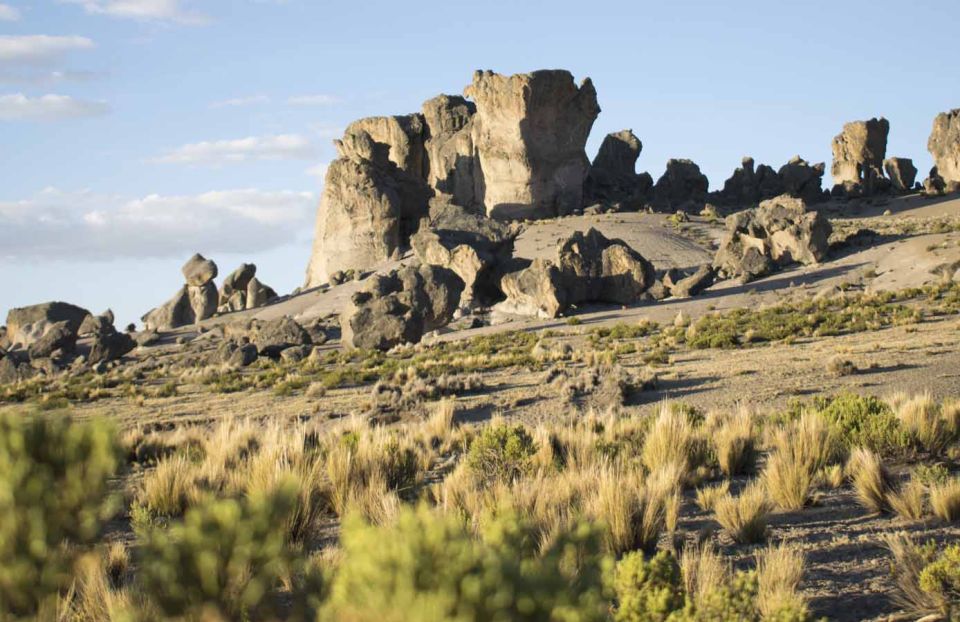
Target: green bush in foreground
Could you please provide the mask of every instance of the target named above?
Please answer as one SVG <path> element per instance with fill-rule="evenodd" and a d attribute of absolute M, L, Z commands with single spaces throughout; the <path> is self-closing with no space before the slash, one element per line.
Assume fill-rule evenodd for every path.
<path fill-rule="evenodd" d="M 849 393 L 845 393 L 829 398 L 818 398 L 813 401 L 813 407 L 818 414 L 828 420 L 838 430 L 847 449 L 860 446 L 865 447 L 885 457 L 900 455 L 909 450 L 912 444 L 911 436 L 903 427 L 889 406 L 879 398 Z"/>
<path fill-rule="evenodd" d="M 537 554 L 533 531 L 514 516 L 503 516 L 489 522 L 481 540 L 474 537 L 458 519 L 422 508 L 402 510 L 396 525 L 381 527 L 371 526 L 355 519 L 347 521 L 342 534 L 344 556 L 333 583 L 324 619 L 379 622 L 413 622 L 532 621 L 587 622 L 604 620 L 609 605 L 603 590 L 604 563 L 597 531 L 584 525 L 559 536 L 547 550 Z"/>
<path fill-rule="evenodd" d="M 944 613 L 948 620 L 960 620 L 960 545 L 955 544 L 944 549 L 934 561 L 924 567 L 919 578 L 919 583 L 922 590 L 933 595 L 944 604 Z"/>
<path fill-rule="evenodd" d="M 102 422 L 76 423 L 66 418 L 49 416 L 26 419 L 8 415 L 0 417 L 0 617 L 33 615 L 70 582 L 73 563 L 78 547 L 94 542 L 113 507 L 108 495 L 108 480 L 118 469 L 121 453 L 112 427 Z"/>
<path fill-rule="evenodd" d="M 529 470 L 536 447 L 532 437 L 520 423 L 514 426 L 502 424 L 487 426 L 471 443 L 466 458 L 466 463 L 477 476 L 488 481 L 510 481 Z"/>

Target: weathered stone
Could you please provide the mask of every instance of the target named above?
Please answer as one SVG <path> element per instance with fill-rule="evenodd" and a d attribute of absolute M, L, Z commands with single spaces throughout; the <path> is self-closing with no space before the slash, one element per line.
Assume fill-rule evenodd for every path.
<path fill-rule="evenodd" d="M 741 164 L 725 182 L 723 190 L 716 194 L 717 201 L 721 204 L 741 207 L 755 206 L 761 201 L 783 194 L 783 184 L 778 174 L 772 167 L 762 164 L 755 168 L 754 160 L 750 157 L 744 157 Z"/>
<path fill-rule="evenodd" d="M 275 320 L 255 321 L 252 325 L 252 329 L 249 335 L 250 341 L 255 345 L 260 356 L 267 356 L 271 358 L 277 358 L 284 349 L 294 346 L 311 344 L 309 334 L 295 320 L 288 318 L 280 318 Z"/>
<path fill-rule="evenodd" d="M 89 315 L 84 319 L 79 328 L 77 334 L 80 336 L 88 336 L 116 331 L 113 322 L 113 313 L 108 309 L 104 314 L 98 315 Z"/>
<path fill-rule="evenodd" d="M 71 332 L 76 333 L 83 321 L 91 313 L 85 309 L 65 302 L 49 302 L 30 306 L 11 309 L 8 313 L 6 323 L 6 339 L 11 346 L 19 345 L 24 348 L 28 347 L 43 335 L 54 325 L 60 322 L 66 322 Z"/>
<path fill-rule="evenodd" d="M 621 304 L 631 304 L 637 302 L 641 296 L 653 283 L 656 277 L 652 264 L 622 241 L 617 239 L 609 240 L 593 227 L 585 233 L 577 231 L 557 246 L 557 263 L 566 284 L 568 301 L 573 304 L 585 301 L 594 301 Z"/>
<path fill-rule="evenodd" d="M 264 306 L 278 297 L 275 291 L 271 288 L 263 284 L 255 277 L 249 281 L 245 299 L 247 309 L 255 309 Z"/>
<path fill-rule="evenodd" d="M 257 347 L 250 343 L 239 344 L 231 340 L 226 340 L 221 343 L 213 353 L 209 361 L 214 364 L 225 364 L 232 367 L 246 367 L 256 361 L 258 357 Z"/>
<path fill-rule="evenodd" d="M 955 109 L 948 112 L 938 114 L 934 121 L 933 126 L 928 142 L 928 149 L 933 157 L 938 176 L 942 179 L 945 191 L 954 191 L 960 188 L 960 109 Z"/>
<path fill-rule="evenodd" d="M 247 295 L 246 290 L 242 291 L 233 291 L 230 295 L 224 302 L 221 297 L 221 301 L 217 309 L 218 313 L 229 313 L 243 310 L 247 308 Z"/>
<path fill-rule="evenodd" d="M 506 299 L 497 306 L 506 313 L 544 318 L 554 318 L 560 316 L 569 306 L 565 279 L 559 268 L 551 261 L 544 259 L 535 259 L 530 265 L 520 270 L 506 274 L 502 278 L 500 284 L 501 289 Z"/>
<path fill-rule="evenodd" d="M 425 333 L 438 329 L 451 321 L 463 289 L 463 283 L 453 271 L 439 266 L 423 265 L 418 268 L 409 266 L 393 271 L 386 275 L 374 275 L 364 290 L 354 294 L 348 307 L 341 315 L 341 340 L 347 347 L 385 350 L 400 344 L 419 342 Z"/>
<path fill-rule="evenodd" d="M 159 333 L 154 328 L 149 330 L 145 330 L 135 335 L 134 338 L 138 346 L 147 347 L 156 343 L 160 338 Z"/>
<path fill-rule="evenodd" d="M 187 290 L 193 317 L 193 323 L 207 319 L 213 316 L 217 309 L 218 293 L 215 285 L 212 281 L 208 281 L 200 286 L 187 285 Z"/>
<path fill-rule="evenodd" d="M 199 286 L 184 285 L 171 299 L 162 305 L 150 311 L 141 318 L 146 329 L 168 330 L 193 324 L 208 318 L 215 312 L 218 295 L 215 285 L 208 281 L 205 285 Z"/>
<path fill-rule="evenodd" d="M 475 104 L 459 96 L 441 95 L 424 103 L 422 109 L 428 136 L 425 145 L 426 156 L 424 167 L 425 178 L 428 185 L 438 192 L 450 195 L 453 202 L 471 211 L 484 211 L 477 196 L 477 187 L 480 182 L 473 145 L 472 130 L 472 118 L 476 111 Z"/>
<path fill-rule="evenodd" d="M 785 195 L 762 202 L 758 208 L 739 212 L 728 217 L 726 221 L 727 233 L 715 257 L 713 265 L 722 276 L 743 278 L 747 280 L 765 275 L 775 268 L 794 263 L 813 264 L 825 258 L 829 250 L 828 238 L 832 230 L 829 221 L 817 212 L 808 211 L 803 200 Z"/>
<path fill-rule="evenodd" d="M 822 186 L 822 180 L 825 170 L 825 163 L 811 165 L 798 155 L 793 157 L 790 161 L 779 169 L 778 174 L 783 186 L 783 192 L 793 197 L 802 199 L 805 203 L 810 204 L 821 202 L 824 197 Z"/>
<path fill-rule="evenodd" d="M 585 199 L 587 203 L 620 204 L 624 210 L 639 210 L 647 199 L 653 184 L 649 173 L 636 174 L 635 165 L 642 150 L 642 143 L 630 129 L 606 135 L 591 166 L 585 188 Z"/>
<path fill-rule="evenodd" d="M 58 351 L 67 354 L 75 351 L 78 334 L 68 321 L 60 321 L 49 326 L 42 336 L 29 345 L 28 352 L 31 359 L 49 357 Z"/>
<path fill-rule="evenodd" d="M 465 283 L 459 306 L 463 308 L 471 306 L 476 296 L 484 303 L 496 295 L 497 266 L 510 259 L 517 230 L 438 198 L 431 201 L 430 216 L 422 221 L 419 232 L 411 237 L 411 246 L 422 263 L 436 265 L 451 269 Z"/>
<path fill-rule="evenodd" d="M 245 297 L 248 284 L 255 277 L 257 268 L 255 264 L 249 263 L 243 263 L 226 277 L 223 282 L 219 291 L 218 302 L 218 306 L 225 306 L 232 307 L 234 294 L 242 292 Z"/>
<path fill-rule="evenodd" d="M 911 159 L 907 158 L 892 157 L 884 160 L 883 166 L 893 188 L 899 192 L 909 192 L 913 190 L 916 179 L 917 172 L 918 172 Z"/>
<path fill-rule="evenodd" d="M 715 272 L 712 266 L 707 263 L 698 267 L 691 275 L 679 274 L 669 286 L 670 295 L 675 298 L 683 298 L 695 296 L 712 285 L 715 277 Z"/>
<path fill-rule="evenodd" d="M 699 166 L 690 160 L 684 159 L 669 159 L 665 171 L 653 187 L 653 202 L 655 207 L 660 210 L 668 210 L 672 211 L 690 206 L 697 206 L 697 212 L 706 200 L 709 183 L 707 177 L 701 173 Z"/>
<path fill-rule="evenodd" d="M 841 133 L 834 137 L 832 144 L 833 162 L 831 169 L 834 184 L 834 191 L 849 196 L 869 196 L 886 189 L 882 169 L 886 151 L 889 123 L 885 118 L 873 118 L 866 121 L 857 121 L 846 123 Z"/>
<path fill-rule="evenodd" d="M 312 351 L 312 346 L 302 345 L 300 346 L 293 346 L 285 349 L 280 352 L 280 356 L 281 360 L 290 363 L 300 362 L 307 358 Z"/>
<path fill-rule="evenodd" d="M 217 276 L 218 272 L 216 264 L 211 260 L 206 259 L 198 253 L 191 257 L 182 267 L 182 272 L 188 285 L 200 287 L 212 281 Z"/>
<path fill-rule="evenodd" d="M 314 287 L 327 282 L 331 274 L 352 268 L 366 269 L 395 256 L 401 244 L 402 201 L 397 177 L 399 168 L 387 158 L 387 147 L 373 141 L 369 134 L 362 132 L 354 136 L 346 136 L 337 143 L 342 156 L 328 165 L 323 192 L 318 210 L 312 254 L 307 270 L 306 287 Z M 350 148 L 343 147 L 349 141 Z"/>
<path fill-rule="evenodd" d="M 87 362 L 92 365 L 102 362 L 107 362 L 119 359 L 131 351 L 136 347 L 137 343 L 129 334 L 112 331 L 108 331 L 96 334 L 87 357 Z"/>
<path fill-rule="evenodd" d="M 490 71 L 475 71 L 472 84 L 463 92 L 476 103 L 477 113 L 473 116 L 472 139 L 483 177 L 479 198 L 489 216 L 507 218 L 543 218 L 572 213 L 582 207 L 583 185 L 590 167 L 584 149 L 592 125 L 600 111 L 592 82 L 587 78 L 577 87 L 570 72 L 562 70 L 544 70 L 526 74 L 503 76 Z"/>

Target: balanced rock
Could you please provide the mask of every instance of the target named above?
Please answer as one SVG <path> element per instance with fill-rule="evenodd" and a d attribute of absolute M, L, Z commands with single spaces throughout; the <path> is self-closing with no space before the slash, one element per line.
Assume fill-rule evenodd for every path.
<path fill-rule="evenodd" d="M 517 230 L 491 219 L 470 212 L 466 209 L 442 199 L 438 198 L 431 201 L 429 217 L 424 219 L 417 234 L 411 237 L 411 246 L 422 263 L 436 265 L 450 269 L 464 282 L 464 288 L 459 304 L 460 308 L 469 308 L 476 298 L 486 302 L 496 295 L 497 268 L 510 259 Z"/>
<path fill-rule="evenodd" d="M 585 233 L 576 231 L 558 245 L 557 262 L 567 284 L 568 300 L 574 304 L 585 301 L 614 303 L 623 305 L 635 303 L 653 283 L 656 277 L 653 265 L 621 240 L 617 239 L 610 240 L 593 227 Z"/>
<path fill-rule="evenodd" d="M 585 202 L 592 203 L 619 204 L 623 210 L 639 210 L 647 199 L 653 183 L 649 173 L 637 174 L 635 170 L 636 162 L 642 150 L 642 143 L 629 128 L 606 136 L 590 168 L 585 187 Z"/>
<path fill-rule="evenodd" d="M 869 196 L 885 189 L 883 169 L 890 123 L 884 118 L 873 118 L 866 121 L 857 121 L 846 123 L 841 133 L 834 137 L 832 144 L 833 162 L 831 169 L 835 193 L 844 194 L 848 196 Z"/>
<path fill-rule="evenodd" d="M 341 315 L 341 337 L 344 344 L 352 348 L 387 350 L 399 344 L 419 342 L 425 333 L 438 329 L 451 321 L 463 289 L 463 281 L 451 270 L 433 265 L 423 265 L 419 267 L 407 266 L 384 275 L 374 275 L 363 290 L 354 294 L 349 305 Z"/>
<path fill-rule="evenodd" d="M 916 179 L 917 169 L 910 158 L 891 157 L 884 160 L 883 166 L 893 188 L 899 192 L 908 192 L 913 190 Z"/>
<path fill-rule="evenodd" d="M 182 272 L 185 278 L 187 285 L 198 287 L 203 286 L 210 282 L 217 276 L 218 272 L 216 264 L 211 260 L 205 259 L 201 254 L 195 254 L 182 266 Z"/>
<path fill-rule="evenodd" d="M 713 265 L 721 276 L 742 278 L 746 281 L 768 274 L 773 269 L 795 263 L 810 264 L 818 262 L 825 258 L 829 250 L 828 240 L 831 232 L 831 226 L 828 220 L 815 211 L 808 211 L 803 200 L 785 195 L 762 202 L 758 208 L 742 211 L 727 217 L 726 224 L 727 232 L 715 257 Z"/>
<path fill-rule="evenodd" d="M 800 198 L 807 204 L 817 203 L 823 200 L 822 178 L 825 171 L 825 163 L 819 163 L 812 165 L 797 155 L 779 169 L 778 174 L 782 184 L 783 192 L 795 198 Z"/>
<path fill-rule="evenodd" d="M 672 211 L 681 209 L 692 210 L 694 206 L 698 212 L 706 199 L 709 183 L 707 177 L 702 174 L 698 165 L 690 160 L 686 159 L 670 159 L 667 163 L 665 172 L 657 181 L 653 189 L 653 202 L 657 209 Z"/>
<path fill-rule="evenodd" d="M 934 121 L 933 128 L 928 141 L 928 149 L 933 157 L 937 176 L 942 181 L 943 189 L 939 192 L 954 192 L 960 190 L 960 109 L 955 109 L 948 112 L 938 114 Z M 934 178 L 933 172 L 930 178 Z"/>
<path fill-rule="evenodd" d="M 589 163 L 584 148 L 591 128 L 600 111 L 594 86 L 588 77 L 577 87 L 570 72 L 563 70 L 542 70 L 531 73 L 506 76 L 489 71 L 475 71 L 472 84 L 465 89 L 464 95 L 476 102 L 476 113 L 473 117 L 472 138 L 483 177 L 481 200 L 488 215 L 501 218 L 545 218 L 572 213 L 582 207 L 584 181 L 588 175 Z"/>
<path fill-rule="evenodd" d="M 8 313 L 6 323 L 6 341 L 12 346 L 18 345 L 26 349 L 56 324 L 65 322 L 70 332 L 76 334 L 84 320 L 91 313 L 85 309 L 65 302 L 49 302 L 30 306 L 11 309 Z"/>
<path fill-rule="evenodd" d="M 437 192 L 450 195 L 453 202 L 472 211 L 484 211 L 477 194 L 480 181 L 475 162 L 472 133 L 472 122 L 477 106 L 460 96 L 441 95 L 423 103 L 422 112 L 427 128 L 428 137 L 425 142 L 425 152 L 424 173 L 427 184 Z"/>

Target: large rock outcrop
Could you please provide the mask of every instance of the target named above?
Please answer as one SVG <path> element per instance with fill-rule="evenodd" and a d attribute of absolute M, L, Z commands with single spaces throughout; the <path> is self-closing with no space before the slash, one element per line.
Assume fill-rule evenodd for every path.
<path fill-rule="evenodd" d="M 934 168 L 927 183 L 925 183 L 925 188 L 929 186 L 928 191 L 933 191 L 939 193 L 960 191 L 960 109 L 955 109 L 948 112 L 938 114 L 934 121 L 932 130 L 928 142 L 928 149 L 934 159 Z"/>
<path fill-rule="evenodd" d="M 778 170 L 778 174 L 783 187 L 783 192 L 795 198 L 800 198 L 807 204 L 814 204 L 824 200 L 824 192 L 822 188 L 822 180 L 825 170 L 825 163 L 819 163 L 812 165 L 797 155 L 792 158 Z"/>
<path fill-rule="evenodd" d="M 766 275 L 775 269 L 792 263 L 813 264 L 825 258 L 829 249 L 828 240 L 832 229 L 828 220 L 815 211 L 808 211 L 804 200 L 784 195 L 762 202 L 758 208 L 742 211 L 727 217 L 726 222 L 727 231 L 714 260 L 714 267 L 722 277 L 738 277 L 746 281 Z"/>
<path fill-rule="evenodd" d="M 476 166 L 472 135 L 473 117 L 476 112 L 476 105 L 460 96 L 441 95 L 423 103 L 422 112 L 427 128 L 424 169 L 426 183 L 437 192 L 449 195 L 454 203 L 472 211 L 483 211 L 478 198 L 479 171 Z"/>
<path fill-rule="evenodd" d="M 607 238 L 591 227 L 586 233 L 577 231 L 558 243 L 556 261 L 537 259 L 528 266 L 505 275 L 501 280 L 501 290 L 507 298 L 497 306 L 503 312 L 547 318 L 560 316 L 570 305 L 592 302 L 602 302 L 625 305 L 640 301 L 657 278 L 652 264 L 621 240 Z"/>
<path fill-rule="evenodd" d="M 256 264 L 243 263 L 225 278 L 218 294 L 218 303 L 217 312 L 223 313 L 260 308 L 278 297 L 276 292 L 270 287 L 265 285 L 256 278 Z"/>
<path fill-rule="evenodd" d="M 753 157 L 743 157 L 741 164 L 725 182 L 722 190 L 715 194 L 714 200 L 725 205 L 741 207 L 755 206 L 761 201 L 778 196 L 784 192 L 783 184 L 776 170 L 764 163 L 756 167 Z"/>
<path fill-rule="evenodd" d="M 477 111 L 473 117 L 472 138 L 482 174 L 479 197 L 488 215 L 500 218 L 544 218 L 572 213 L 582 207 L 583 185 L 590 167 L 584 148 L 591 128 L 600 111 L 594 86 L 588 77 L 577 87 L 570 72 L 563 70 L 543 70 L 531 73 L 506 76 L 489 71 L 475 71 L 472 83 L 463 93 L 475 102 Z"/>
<path fill-rule="evenodd" d="M 213 281 L 218 272 L 216 264 L 211 260 L 207 260 L 197 253 L 185 263 L 182 269 L 186 282 L 171 299 L 162 305 L 148 312 L 141 318 L 147 330 L 165 330 L 193 324 L 212 317 L 217 311 L 219 296 L 216 286 Z"/>
<path fill-rule="evenodd" d="M 618 204 L 622 210 L 639 210 L 647 199 L 653 183 L 649 173 L 637 174 L 635 170 L 636 162 L 642 150 L 642 143 L 629 128 L 606 136 L 590 168 L 585 187 L 585 203 Z"/>
<path fill-rule="evenodd" d="M 658 210 L 665 211 L 683 210 L 688 211 L 700 211 L 707 197 L 709 183 L 707 178 L 700 170 L 699 166 L 691 160 L 683 159 L 671 159 L 667 162 L 665 172 L 657 181 L 653 189 L 653 204 Z"/>
<path fill-rule="evenodd" d="M 341 315 L 341 338 L 344 345 L 354 348 L 386 350 L 403 343 L 418 343 L 425 333 L 439 328 L 451 322 L 463 289 L 463 283 L 453 271 L 439 266 L 423 265 L 419 267 L 407 266 L 384 275 L 374 275 L 363 290 L 354 294 L 349 305 Z"/>
<path fill-rule="evenodd" d="M 6 340 L 10 346 L 19 346 L 25 349 L 41 338 L 54 326 L 60 323 L 64 323 L 68 332 L 74 334 L 74 341 L 81 325 L 90 312 L 80 307 L 68 303 L 56 301 L 12 309 L 8 312 L 6 323 Z"/>
<path fill-rule="evenodd" d="M 831 169 L 834 185 L 834 193 L 853 197 L 860 196 L 868 196 L 887 189 L 883 172 L 883 168 L 889 131 L 889 122 L 883 117 L 862 121 L 854 121 L 845 124 L 841 133 L 834 137 L 832 144 L 833 163 Z"/>
<path fill-rule="evenodd" d="M 422 263 L 436 265 L 450 269 L 465 283 L 459 304 L 460 308 L 470 308 L 474 302 L 483 303 L 489 302 L 498 295 L 497 284 L 500 269 L 512 256 L 513 246 L 518 230 L 494 220 L 470 212 L 464 208 L 441 199 L 433 199 L 431 204 L 429 217 L 422 221 L 418 233 L 411 237 L 411 246 Z"/>

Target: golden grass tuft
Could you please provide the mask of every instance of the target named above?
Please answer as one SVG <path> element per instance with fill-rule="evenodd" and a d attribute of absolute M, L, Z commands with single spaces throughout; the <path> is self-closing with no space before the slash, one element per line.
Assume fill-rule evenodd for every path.
<path fill-rule="evenodd" d="M 930 507 L 934 515 L 942 520 L 949 522 L 960 520 L 960 477 L 953 477 L 944 482 L 931 485 L 929 492 Z"/>
<path fill-rule="evenodd" d="M 890 477 L 877 454 L 865 448 L 859 447 L 853 450 L 847 464 L 847 471 L 851 480 L 859 502 L 866 508 L 880 514 L 888 509 L 887 496 L 890 490 Z"/>
<path fill-rule="evenodd" d="M 755 417 L 753 413 L 745 406 L 740 406 L 736 413 L 723 419 L 716 429 L 712 432 L 710 438 L 721 470 L 727 477 L 746 473 L 753 469 L 756 458 L 757 435 Z"/>
<path fill-rule="evenodd" d="M 883 534 L 881 538 L 893 556 L 892 572 L 896 588 L 893 599 L 896 604 L 917 618 L 942 613 L 946 608 L 947 604 L 941 594 L 922 589 L 919 579 L 924 568 L 931 560 L 929 553 L 914 543 L 905 532 Z"/>
<path fill-rule="evenodd" d="M 772 509 L 767 497 L 767 492 L 762 485 L 756 482 L 752 482 L 736 497 L 729 493 L 718 500 L 715 505 L 715 512 L 717 520 L 726 531 L 738 544 L 749 544 L 761 542 L 765 539 L 769 515 Z"/>
<path fill-rule="evenodd" d="M 697 431 L 686 413 L 671 407 L 670 403 L 665 402 L 660 405 L 659 412 L 644 440 L 641 452 L 641 461 L 648 471 L 652 472 L 666 464 L 677 464 L 681 471 L 681 477 L 685 479 L 690 470 L 696 466 L 696 458 L 699 442 Z"/>
<path fill-rule="evenodd" d="M 685 592 L 696 607 L 700 607 L 716 591 L 718 587 L 727 584 L 732 573 L 730 565 L 709 543 L 685 548 L 680 559 L 680 563 Z"/>
<path fill-rule="evenodd" d="M 807 612 L 806 599 L 800 594 L 799 588 L 804 572 L 804 555 L 797 547 L 783 543 L 779 545 L 771 546 L 757 554 L 757 573 L 758 583 L 757 606 L 764 619 L 778 619 L 778 612 L 790 612 L 795 616 L 800 612 Z"/>
<path fill-rule="evenodd" d="M 729 491 L 729 481 L 724 481 L 720 483 L 712 486 L 705 486 L 696 490 L 696 503 L 704 512 L 710 512 L 714 510 L 717 500 L 724 496 L 728 495 Z"/>
<path fill-rule="evenodd" d="M 954 438 L 947 420 L 942 417 L 940 406 L 929 393 L 923 393 L 906 400 L 899 404 L 895 412 L 902 426 L 915 438 L 919 445 L 934 456 L 940 456 Z"/>
<path fill-rule="evenodd" d="M 889 492 L 886 498 L 887 503 L 892 511 L 903 520 L 916 521 L 923 519 L 925 511 L 927 495 L 927 487 L 921 482 L 912 479 L 897 490 Z"/>

